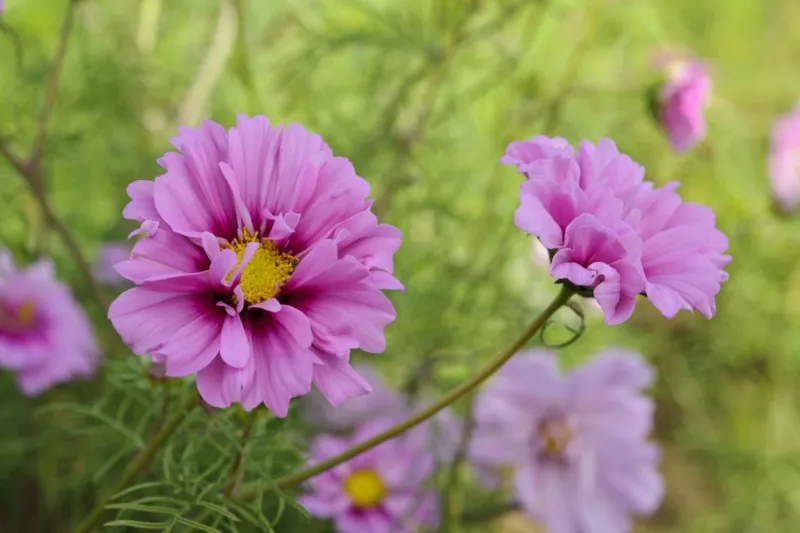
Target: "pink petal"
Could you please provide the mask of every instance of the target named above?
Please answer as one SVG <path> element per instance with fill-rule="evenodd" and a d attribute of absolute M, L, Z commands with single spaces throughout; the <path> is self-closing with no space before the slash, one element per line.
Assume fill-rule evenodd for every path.
<path fill-rule="evenodd" d="M 220 342 L 220 356 L 225 363 L 236 368 L 243 368 L 251 356 L 251 347 L 243 324 L 240 315 L 237 314 L 233 316 L 227 316 L 223 323 Z"/>
<path fill-rule="evenodd" d="M 334 406 L 338 406 L 346 400 L 372 393 L 372 386 L 358 374 L 347 361 L 323 352 L 318 351 L 316 355 L 323 364 L 315 364 L 313 382 L 328 401 Z"/>

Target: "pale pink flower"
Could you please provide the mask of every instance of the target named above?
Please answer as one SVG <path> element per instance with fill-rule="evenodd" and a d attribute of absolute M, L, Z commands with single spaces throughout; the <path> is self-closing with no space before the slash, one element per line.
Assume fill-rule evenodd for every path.
<path fill-rule="evenodd" d="M 514 165 L 526 178 L 520 189 L 520 205 L 515 214 L 516 226 L 537 237 L 553 257 L 549 270 L 555 278 L 572 284 L 582 296 L 593 296 L 602 308 L 607 324 L 618 324 L 627 319 L 633 311 L 637 293 L 645 294 L 664 315 L 671 318 L 681 309 L 697 310 L 710 319 L 715 312 L 715 297 L 727 275 L 722 269 L 731 259 L 723 253 L 727 248 L 727 239 L 715 226 L 714 213 L 707 207 L 682 201 L 675 191 L 677 182 L 658 188 L 644 179 L 644 169 L 619 151 L 611 139 L 601 139 L 596 145 L 584 140 L 576 156 L 563 148 L 563 140 L 538 136 L 528 141 L 512 143 L 514 156 L 508 154 L 501 160 Z"/>
<path fill-rule="evenodd" d="M 779 119 L 775 124 L 772 130 L 768 161 L 768 168 L 773 198 L 777 206 L 785 213 L 793 213 L 800 202 L 800 105 L 793 110 L 793 111 Z"/>
<path fill-rule="evenodd" d="M 413 432 L 388 441 L 340 465 L 313 478 L 308 482 L 309 492 L 297 500 L 312 516 L 333 519 L 337 533 L 411 533 L 421 526 L 435 528 L 439 521 L 437 496 L 426 485 L 434 471 L 435 461 L 424 442 Z M 336 455 L 389 427 L 392 420 L 377 420 L 365 424 L 358 428 L 352 437 L 320 436 L 313 441 L 311 447 L 311 465 Z"/>
<path fill-rule="evenodd" d="M 0 367 L 15 373 L 17 384 L 24 394 L 31 396 L 37 395 L 58 383 L 92 375 L 100 362 L 99 351 L 90 322 L 65 285 L 56 279 L 52 263 L 46 259 L 42 259 L 24 269 L 17 268 L 9 251 L 0 250 Z"/>
<path fill-rule="evenodd" d="M 428 406 L 431 400 L 409 402 L 403 395 L 389 387 L 378 371 L 370 365 L 362 363 L 353 366 L 357 372 L 373 390 L 371 394 L 348 399 L 338 406 L 333 406 L 317 393 L 313 392 L 304 398 L 301 411 L 306 420 L 324 432 L 348 434 L 367 423 L 379 420 L 394 419 L 401 420 Z M 419 434 L 419 438 L 425 440 L 438 463 L 447 463 L 451 461 L 460 442 L 463 426 L 450 409 L 444 409 L 430 419 L 411 431 Z"/>
<path fill-rule="evenodd" d="M 119 273 L 139 286 L 122 294 L 110 307 L 109 318 L 128 345 L 138 354 L 150 354 L 155 361 L 165 363 L 167 377 L 197 375 L 197 386 L 204 400 L 217 408 L 237 402 L 249 410 L 263 403 L 279 417 L 286 416 L 291 398 L 308 393 L 313 382 L 333 405 L 370 391 L 370 387 L 348 364 L 352 348 L 379 354 L 385 349 L 384 327 L 395 319 L 394 307 L 381 291 L 403 288 L 393 276 L 393 256 L 401 242 L 401 232 L 392 226 L 380 225 L 370 210 L 369 187 L 346 158 L 334 157 L 326 142 L 297 124 L 273 127 L 265 117 L 238 116 L 237 125 L 228 131 L 210 121 L 198 129 L 182 128 L 173 143 L 180 152 L 168 152 L 159 162 L 166 172 L 153 181 L 136 181 L 127 189 L 131 198 L 123 216 L 141 223 L 143 237 L 134 246 L 131 260 L 116 265 Z"/>
<path fill-rule="evenodd" d="M 659 448 L 647 440 L 653 422 L 653 402 L 640 391 L 653 382 L 653 370 L 635 353 L 609 349 L 568 373 L 560 373 L 555 354 L 540 349 L 517 354 L 476 398 L 476 428 L 468 456 L 480 467 L 512 467 L 514 471 L 514 491 L 517 499 L 527 513 L 543 523 L 549 533 L 624 533 L 631 530 L 632 516 L 648 516 L 660 506 L 664 491 L 663 481 L 656 467 L 660 458 Z"/>

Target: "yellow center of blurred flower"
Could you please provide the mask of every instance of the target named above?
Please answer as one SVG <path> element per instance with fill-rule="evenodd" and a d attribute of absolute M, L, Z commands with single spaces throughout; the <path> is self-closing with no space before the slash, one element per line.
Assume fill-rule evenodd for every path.
<path fill-rule="evenodd" d="M 32 325 L 35 318 L 35 308 L 33 302 L 26 302 L 14 309 L 4 309 L 0 306 L 0 326 L 5 325 L 15 330 L 23 330 Z"/>
<path fill-rule="evenodd" d="M 563 419 L 551 419 L 542 421 L 539 427 L 539 433 L 542 445 L 542 453 L 553 458 L 559 457 L 563 455 L 573 436 L 571 429 Z"/>
<path fill-rule="evenodd" d="M 264 240 L 243 270 L 241 276 L 240 285 L 245 301 L 249 304 L 257 304 L 274 297 L 280 289 L 290 278 L 294 268 L 296 258 L 277 249 L 275 242 L 268 240 Z M 245 234 L 244 238 L 234 240 L 229 246 L 236 254 L 239 260 L 238 266 L 241 262 L 247 245 L 252 242 L 259 242 L 258 233 L 252 236 Z M 228 274 L 228 282 L 233 274 Z"/>
<path fill-rule="evenodd" d="M 386 494 L 386 487 L 375 471 L 371 470 L 359 470 L 352 473 L 346 480 L 344 486 L 346 492 L 355 506 L 361 508 L 373 507 L 381 503 Z"/>

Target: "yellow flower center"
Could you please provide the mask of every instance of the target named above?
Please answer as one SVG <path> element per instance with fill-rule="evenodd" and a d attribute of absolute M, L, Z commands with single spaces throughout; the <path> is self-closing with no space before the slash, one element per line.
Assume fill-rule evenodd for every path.
<path fill-rule="evenodd" d="M 359 470 L 352 473 L 346 480 L 344 486 L 346 492 L 355 506 L 361 508 L 373 507 L 381 503 L 387 492 L 384 484 L 375 471 L 371 470 Z"/>
<path fill-rule="evenodd" d="M 274 297 L 280 289 L 290 278 L 294 268 L 296 258 L 277 249 L 275 242 L 268 240 L 260 241 L 260 246 L 242 271 L 240 285 L 246 304 L 257 304 Z M 247 245 L 253 242 L 259 242 L 258 234 L 251 236 L 245 234 L 244 238 L 234 240 L 229 246 L 236 254 L 239 260 L 237 268 L 241 262 Z M 233 274 L 228 275 L 228 282 Z"/>
<path fill-rule="evenodd" d="M 552 420 L 546 420 L 541 423 L 539 427 L 539 433 L 542 445 L 542 452 L 546 455 L 554 458 L 562 456 L 573 437 L 572 431 L 563 419 L 554 419 Z"/>
<path fill-rule="evenodd" d="M 33 324 L 35 317 L 35 308 L 33 302 L 25 302 L 17 308 L 8 310 L 0 307 L 0 326 L 6 325 L 12 329 L 17 330 L 24 330 Z"/>

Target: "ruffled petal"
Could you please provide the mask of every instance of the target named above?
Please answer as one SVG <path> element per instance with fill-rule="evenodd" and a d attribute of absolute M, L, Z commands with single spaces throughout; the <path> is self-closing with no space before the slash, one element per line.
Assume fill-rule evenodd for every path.
<path fill-rule="evenodd" d="M 227 159 L 228 144 L 224 129 L 212 122 L 205 122 L 198 130 L 182 128 L 176 142 L 182 154 L 169 152 L 159 162 L 167 170 L 166 174 L 156 179 L 154 191 L 155 205 L 161 217 L 175 232 L 199 239 L 204 231 L 229 240 L 235 237 L 237 218 L 233 195 L 219 167 L 219 163 Z"/>
<path fill-rule="evenodd" d="M 336 246 L 332 240 L 324 240 L 319 243 L 305 256 L 284 288 L 284 293 L 292 305 L 303 311 L 308 318 L 314 335 L 314 344 L 324 351 L 338 355 L 344 354 L 350 349 L 357 347 L 367 352 L 378 353 L 385 350 L 385 337 L 383 331 L 386 325 L 393 321 L 396 315 L 392 304 L 381 291 L 369 283 L 367 270 L 350 256 L 338 260 Z"/>

